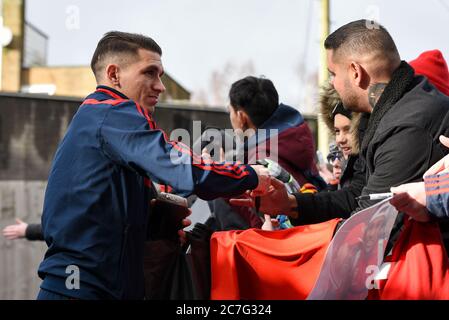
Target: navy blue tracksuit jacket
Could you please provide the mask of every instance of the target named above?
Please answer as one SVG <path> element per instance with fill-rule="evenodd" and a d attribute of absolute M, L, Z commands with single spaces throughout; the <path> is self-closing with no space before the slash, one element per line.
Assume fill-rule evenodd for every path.
<path fill-rule="evenodd" d="M 146 236 L 147 220 L 150 210 L 150 200 L 154 196 L 148 185 L 149 180 L 170 185 L 181 195 L 195 194 L 204 199 L 236 195 L 257 186 L 258 178 L 253 169 L 247 166 L 230 163 L 194 162 L 200 158 L 183 144 L 168 141 L 164 132 L 158 129 L 146 110 L 116 90 L 100 85 L 96 91 L 87 97 L 75 115 L 64 138 L 59 145 L 52 164 L 45 196 L 42 226 L 48 249 L 37 273 L 44 280 L 40 288 L 71 297 L 85 299 L 142 299 L 144 295 L 143 262 L 143 247 Z M 79 289 L 75 286 L 77 273 L 73 270 L 79 271 Z"/>

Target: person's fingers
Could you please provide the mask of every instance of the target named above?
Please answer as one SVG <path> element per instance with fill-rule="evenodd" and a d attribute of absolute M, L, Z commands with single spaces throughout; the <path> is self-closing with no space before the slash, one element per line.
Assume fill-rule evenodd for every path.
<path fill-rule="evenodd" d="M 276 190 L 280 190 L 285 189 L 285 186 L 283 182 L 275 178 L 271 177 L 270 178 L 270 185 L 265 193 L 263 193 L 263 196 L 266 196 L 272 193 Z M 251 197 L 255 197 L 260 195 L 260 194 L 254 191 L 253 191 L 250 193 Z"/>
<path fill-rule="evenodd" d="M 230 199 L 229 201 L 231 205 L 246 207 L 254 207 L 254 201 L 251 199 L 245 198 L 247 199 L 240 199 L 234 198 L 236 199 Z"/>
<path fill-rule="evenodd" d="M 403 192 L 402 184 L 401 186 L 393 187 L 390 188 L 390 191 L 395 194 L 399 194 L 399 193 Z"/>
<path fill-rule="evenodd" d="M 181 230 L 179 230 L 178 233 L 179 238 L 181 245 L 184 245 L 186 242 L 187 237 L 185 231 Z"/>
<path fill-rule="evenodd" d="M 17 233 L 12 231 L 6 231 L 8 232 L 3 232 L 3 235 L 6 239 L 11 240 L 17 239 L 18 237 Z"/>
<path fill-rule="evenodd" d="M 449 137 L 443 136 L 445 135 L 440 135 L 439 139 L 441 143 L 445 146 L 449 148 Z"/>
<path fill-rule="evenodd" d="M 225 156 L 224 149 L 222 148 L 220 148 L 220 162 L 224 162 L 225 160 Z"/>
<path fill-rule="evenodd" d="M 444 169 L 444 160 L 445 160 L 444 158 L 440 160 L 432 166 L 425 172 L 424 177 L 431 175 L 434 175 L 438 173 Z"/>
<path fill-rule="evenodd" d="M 394 206 L 403 206 L 412 200 L 412 199 L 408 193 L 396 193 L 390 201 L 390 203 Z"/>
<path fill-rule="evenodd" d="M 273 177 L 271 177 L 271 185 L 276 189 L 284 189 L 285 187 L 284 183 L 281 181 Z"/>
<path fill-rule="evenodd" d="M 19 231 L 19 227 L 18 229 L 16 225 L 11 225 L 6 227 L 5 227 L 4 231 L 10 233 L 18 233 Z"/>
<path fill-rule="evenodd" d="M 185 227 L 189 226 L 192 223 L 190 219 L 183 219 L 182 221 L 182 225 Z"/>
<path fill-rule="evenodd" d="M 273 226 L 274 227 L 276 228 L 280 226 L 280 224 L 278 220 L 276 219 L 271 219 L 271 222 Z"/>

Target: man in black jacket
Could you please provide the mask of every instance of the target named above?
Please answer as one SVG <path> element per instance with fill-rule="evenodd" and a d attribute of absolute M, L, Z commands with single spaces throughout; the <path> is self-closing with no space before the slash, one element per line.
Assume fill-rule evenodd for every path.
<path fill-rule="evenodd" d="M 414 75 L 414 71 L 406 62 L 401 60 L 394 41 L 384 27 L 366 20 L 358 20 L 345 25 L 333 32 L 326 40 L 324 45 L 327 50 L 328 67 L 333 85 L 347 108 L 353 111 L 362 112 L 361 122 L 359 127 L 360 157 L 355 166 L 354 180 L 351 185 L 335 192 L 313 195 L 303 194 L 287 195 L 282 185 L 278 183 L 273 184 L 276 188 L 269 196 L 261 199 L 260 211 L 272 215 L 282 212 L 289 212 L 290 220 L 297 225 L 317 223 L 338 217 L 347 218 L 351 213 L 372 205 L 373 201 L 356 201 L 356 196 L 374 193 L 390 192 L 390 187 L 419 180 L 428 168 L 447 153 L 448 149 L 437 140 L 440 135 L 449 133 L 449 98 L 440 92 L 424 77 Z M 246 205 L 251 201 L 241 200 L 232 203 Z"/>

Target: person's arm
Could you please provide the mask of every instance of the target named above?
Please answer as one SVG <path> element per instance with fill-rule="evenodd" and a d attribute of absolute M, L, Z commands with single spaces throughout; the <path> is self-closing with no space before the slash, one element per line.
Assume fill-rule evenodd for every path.
<path fill-rule="evenodd" d="M 108 112 L 99 131 L 99 137 L 102 150 L 106 156 L 126 167 L 148 177 L 158 183 L 164 183 L 172 186 L 177 193 L 184 196 L 194 193 L 204 199 L 211 199 L 223 196 L 232 196 L 240 194 L 247 190 L 256 188 L 261 182 L 255 170 L 249 166 L 232 163 L 217 163 L 194 154 L 189 148 L 178 142 L 169 141 L 162 130 L 155 128 L 154 124 L 147 114 L 142 114 L 134 103 L 130 101 L 113 107 Z M 265 179 L 265 184 L 269 183 L 269 179 Z"/>
<path fill-rule="evenodd" d="M 424 179 L 425 195 L 424 205 L 425 205 L 430 215 L 436 218 L 449 218 L 449 173 L 446 172 L 441 174 L 435 175 L 426 176 Z"/>
<path fill-rule="evenodd" d="M 313 194 L 309 194 L 295 193 L 298 213 L 296 218 L 293 217 L 289 220 L 295 225 L 303 225 L 317 223 L 329 220 L 335 218 L 348 218 L 353 211 L 357 208 L 358 204 L 356 199 L 361 193 L 362 189 L 365 185 L 365 170 L 363 161 L 359 158 L 354 164 L 353 168 L 354 172 L 350 185 L 336 191 L 324 192 Z"/>
<path fill-rule="evenodd" d="M 419 182 L 404 184 L 390 189 L 395 195 L 390 201 L 393 206 L 395 206 L 398 211 L 403 212 L 418 221 L 424 222 L 428 221 L 432 218 L 437 219 L 445 219 L 449 218 L 449 171 L 441 174 L 427 176 L 424 178 L 424 182 Z"/>
<path fill-rule="evenodd" d="M 395 206 L 398 211 L 406 213 L 414 219 L 418 221 L 429 221 L 431 217 L 438 218 L 449 218 L 449 212 L 449 155 L 446 155 L 425 172 L 424 177 L 424 182 L 408 183 L 390 189 L 395 195 L 390 202 Z M 439 136 L 440 142 L 445 146 L 449 148 L 449 138 L 443 136 Z"/>
<path fill-rule="evenodd" d="M 25 237 L 27 240 L 34 241 L 36 240 L 40 241 L 44 241 L 44 238 L 42 230 L 42 226 L 39 222 L 39 224 L 29 224 L 26 229 L 25 233 Z"/>
<path fill-rule="evenodd" d="M 272 215 L 283 214 L 288 215 L 290 220 L 293 225 L 303 225 L 323 222 L 335 218 L 347 218 L 350 214 L 357 206 L 356 197 L 360 195 L 362 189 L 365 183 L 365 177 L 364 172 L 355 165 L 355 171 L 351 185 L 340 190 L 332 192 L 324 192 L 313 194 L 300 193 L 288 194 L 287 190 L 282 182 L 272 178 L 271 186 L 271 190 L 266 196 L 260 197 L 260 202 L 259 211 L 263 213 Z M 255 207 L 255 199 L 248 196 L 237 199 L 231 199 L 230 203 L 237 206 Z"/>
<path fill-rule="evenodd" d="M 358 211 L 374 204 L 379 201 L 356 201 L 355 197 L 368 194 L 389 192 L 391 187 L 414 181 L 420 180 L 425 171 L 432 165 L 431 153 L 432 149 L 432 139 L 426 131 L 415 127 L 398 128 L 393 134 L 387 135 L 375 152 L 373 169 L 366 184 L 363 183 L 361 168 L 356 168 L 356 181 L 352 183 L 350 187 L 326 194 L 318 194 L 313 197 L 309 195 L 297 194 L 298 210 L 298 219 L 294 220 L 294 224 L 306 224 L 322 222 L 337 217 L 346 218 L 354 211 Z"/>
<path fill-rule="evenodd" d="M 373 170 L 361 195 L 389 192 L 391 187 L 393 187 L 412 182 L 421 181 L 424 173 L 436 160 L 432 158 L 433 144 L 432 138 L 427 131 L 416 127 L 404 127 L 400 128 L 396 128 L 396 132 L 388 134 L 375 151 L 374 158 Z M 365 208 L 374 204 L 379 201 L 368 201 L 359 201 L 359 208 Z"/>

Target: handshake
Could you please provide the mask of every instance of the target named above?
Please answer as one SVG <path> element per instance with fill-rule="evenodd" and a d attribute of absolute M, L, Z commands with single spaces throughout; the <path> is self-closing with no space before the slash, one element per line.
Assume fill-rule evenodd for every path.
<path fill-rule="evenodd" d="M 283 214 L 293 218 L 297 218 L 298 213 L 296 209 L 297 205 L 296 199 L 293 195 L 289 194 L 283 182 L 271 176 L 268 169 L 262 165 L 253 165 L 252 167 L 258 175 L 259 183 L 255 189 L 247 192 L 241 196 L 237 198 L 230 199 L 230 204 L 238 206 L 252 207 L 256 207 L 256 210 L 264 214 L 273 215 Z"/>

